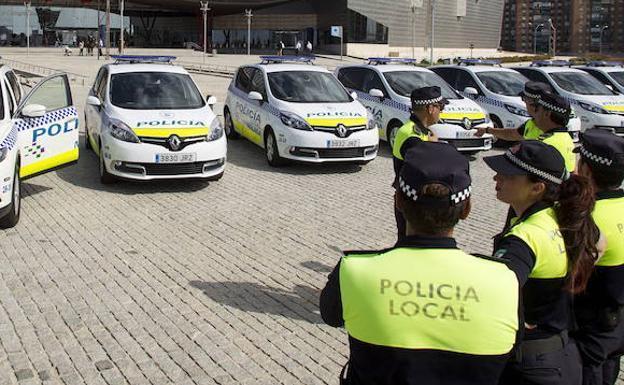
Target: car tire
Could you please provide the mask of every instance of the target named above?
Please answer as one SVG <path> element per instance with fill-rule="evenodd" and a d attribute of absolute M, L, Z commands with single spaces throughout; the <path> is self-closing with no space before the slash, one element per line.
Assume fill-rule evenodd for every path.
<path fill-rule="evenodd" d="M 234 124 L 229 109 L 226 107 L 224 110 L 224 129 L 226 134 L 226 138 L 234 140 L 239 138 L 240 137 L 239 133 L 235 131 Z"/>
<path fill-rule="evenodd" d="M 397 121 L 393 121 L 388 125 L 387 134 L 387 143 L 390 149 L 391 151 L 394 140 L 395 136 L 396 138 L 396 133 L 401 126 L 402 126 L 401 122 Z"/>
<path fill-rule="evenodd" d="M 13 179 L 12 197 L 12 201 L 10 205 L 10 209 L 8 213 L 2 218 L 0 218 L 0 228 L 4 229 L 8 229 L 14 227 L 19 221 L 21 209 L 21 180 L 19 174 L 20 167 L 19 162 L 16 162 Z"/>
<path fill-rule="evenodd" d="M 101 145 L 100 144 L 99 158 L 98 156 L 99 164 L 99 168 L 100 180 L 102 184 L 111 184 L 115 182 L 116 181 L 115 177 L 106 170 L 104 159 L 103 149 Z"/>
<path fill-rule="evenodd" d="M 277 143 L 275 136 L 271 129 L 267 129 L 265 136 L 265 156 L 269 165 L 272 167 L 279 167 L 285 165 L 285 161 L 279 154 Z"/>

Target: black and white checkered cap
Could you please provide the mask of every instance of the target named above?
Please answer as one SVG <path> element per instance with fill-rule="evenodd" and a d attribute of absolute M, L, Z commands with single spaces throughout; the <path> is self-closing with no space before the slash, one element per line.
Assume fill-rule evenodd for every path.
<path fill-rule="evenodd" d="M 552 92 L 552 88 L 548 84 L 541 82 L 531 81 L 527 81 L 529 82 L 525 83 L 523 91 L 521 91 L 519 96 L 534 99 L 540 99 L 543 94 Z"/>
<path fill-rule="evenodd" d="M 620 169 L 624 168 L 624 138 L 618 136 L 609 130 L 601 129 L 590 129 L 581 134 L 581 142 L 575 151 L 580 154 L 583 159 L 588 161 L 591 165 L 603 168 L 615 168 Z"/>
<path fill-rule="evenodd" d="M 537 103 L 545 109 L 559 113 L 565 116 L 569 116 L 571 109 L 569 101 L 567 99 L 557 95 L 551 94 L 543 94 L 538 100 L 537 98 Z"/>
<path fill-rule="evenodd" d="M 413 106 L 420 105 L 428 105 L 437 103 L 448 104 L 448 100 L 444 98 L 441 94 L 441 90 L 439 86 L 430 86 L 428 87 L 423 87 L 415 89 L 412 91 L 410 99 Z"/>
<path fill-rule="evenodd" d="M 469 170 L 469 163 L 466 157 L 462 155 L 451 144 L 439 142 L 426 142 L 422 141 L 407 149 L 399 176 L 397 189 L 401 191 L 405 197 L 417 202 L 425 204 L 452 206 L 459 204 L 469 198 L 471 194 L 471 180 Z M 449 192 L 448 196 L 442 197 L 433 197 L 423 193 L 423 187 L 433 184 L 439 184 L 448 188 Z"/>

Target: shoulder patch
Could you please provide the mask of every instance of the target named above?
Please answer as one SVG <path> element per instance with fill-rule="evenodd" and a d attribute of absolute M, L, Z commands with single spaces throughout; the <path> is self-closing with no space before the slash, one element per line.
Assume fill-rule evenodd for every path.
<path fill-rule="evenodd" d="M 470 254 L 473 256 L 478 258 L 496 262 L 504 264 L 506 264 L 506 260 L 505 260 L 501 258 L 507 251 L 506 249 L 500 249 L 493 255 L 495 256 L 490 256 L 482 254 Z"/>

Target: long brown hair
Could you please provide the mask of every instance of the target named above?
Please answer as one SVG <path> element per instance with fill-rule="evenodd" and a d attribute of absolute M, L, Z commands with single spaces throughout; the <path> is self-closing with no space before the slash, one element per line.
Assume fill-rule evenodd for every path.
<path fill-rule="evenodd" d="M 592 217 L 592 213 L 595 205 L 595 193 L 593 185 L 588 178 L 573 174 L 559 186 L 531 176 L 531 181 L 545 183 L 546 189 L 542 201 L 553 205 L 554 212 L 564 241 L 568 259 L 570 264 L 568 280 L 566 288 L 574 293 L 579 293 L 585 290 L 598 256 L 597 244 L 600 237 L 600 232 Z"/>

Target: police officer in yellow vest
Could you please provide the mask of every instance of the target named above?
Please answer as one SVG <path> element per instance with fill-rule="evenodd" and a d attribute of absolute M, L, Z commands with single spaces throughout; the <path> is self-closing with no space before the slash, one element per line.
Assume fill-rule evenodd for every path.
<path fill-rule="evenodd" d="M 468 160 L 447 143 L 420 142 L 404 153 L 404 164 L 400 173 L 395 202 L 407 220 L 407 236 L 388 250 L 347 252 L 330 275 L 320 298 L 321 315 L 326 323 L 335 327 L 344 326 L 349 335 L 350 358 L 341 375 L 342 384 L 399 385 L 408 384 L 431 385 L 495 385 L 518 337 L 519 287 L 515 275 L 505 264 L 497 260 L 469 255 L 458 248 L 453 237 L 454 226 L 469 215 L 471 184 Z"/>
<path fill-rule="evenodd" d="M 514 209 L 515 216 L 501 234 L 495 238 L 495 256 L 507 260 L 510 267 L 517 275 L 522 287 L 524 326 L 523 340 L 515 358 L 509 364 L 503 374 L 501 385 L 539 384 L 548 385 L 580 385 L 582 372 L 579 352 L 574 342 L 569 339 L 568 331 L 573 319 L 571 308 L 572 294 L 584 290 L 596 256 L 596 246 L 601 234 L 589 214 L 594 206 L 593 190 L 587 178 L 569 174 L 565 167 L 563 158 L 555 148 L 539 141 L 527 140 L 514 146 L 504 154 L 483 158 L 487 165 L 497 173 L 495 177 L 497 199 L 510 205 Z"/>
<path fill-rule="evenodd" d="M 437 141 L 436 136 L 430 131 L 428 127 L 438 122 L 440 118 L 440 113 L 449 102 L 441 94 L 440 86 L 430 86 L 416 89 L 411 92 L 411 102 L 412 106 L 410 120 L 400 127 L 395 136 L 394 142 L 392 143 L 393 161 L 395 176 L 395 186 L 403 163 L 405 152 L 416 143 L 423 141 Z M 397 226 L 398 240 L 402 239 L 405 235 L 405 220 L 400 212 L 395 209 L 395 215 Z"/>
<path fill-rule="evenodd" d="M 578 150 L 580 157 L 577 169 L 580 174 L 589 178 L 597 192 L 597 202 L 592 216 L 606 239 L 606 247 L 603 254 L 597 262 L 588 284 L 586 291 L 575 298 L 575 311 L 579 329 L 575 334 L 583 362 L 583 385 L 614 385 L 618 377 L 620 358 L 624 351 L 624 194 L 621 186 L 624 179 L 624 139 L 606 130 L 594 129 L 584 132 Z"/>
<path fill-rule="evenodd" d="M 571 109 L 567 99 L 554 95 L 551 88 L 547 84 L 538 82 L 526 82 L 524 91 L 520 95 L 526 104 L 527 110 L 531 118 L 517 129 L 493 128 L 479 128 L 476 135 L 480 137 L 484 133 L 489 133 L 500 139 L 507 141 L 539 140 L 555 147 L 564 158 L 568 171 L 573 173 L 576 163 L 576 157 L 573 152 L 574 146 L 572 138 L 567 129 L 567 125 L 570 117 Z M 549 102 L 544 103 L 545 99 Z"/>

